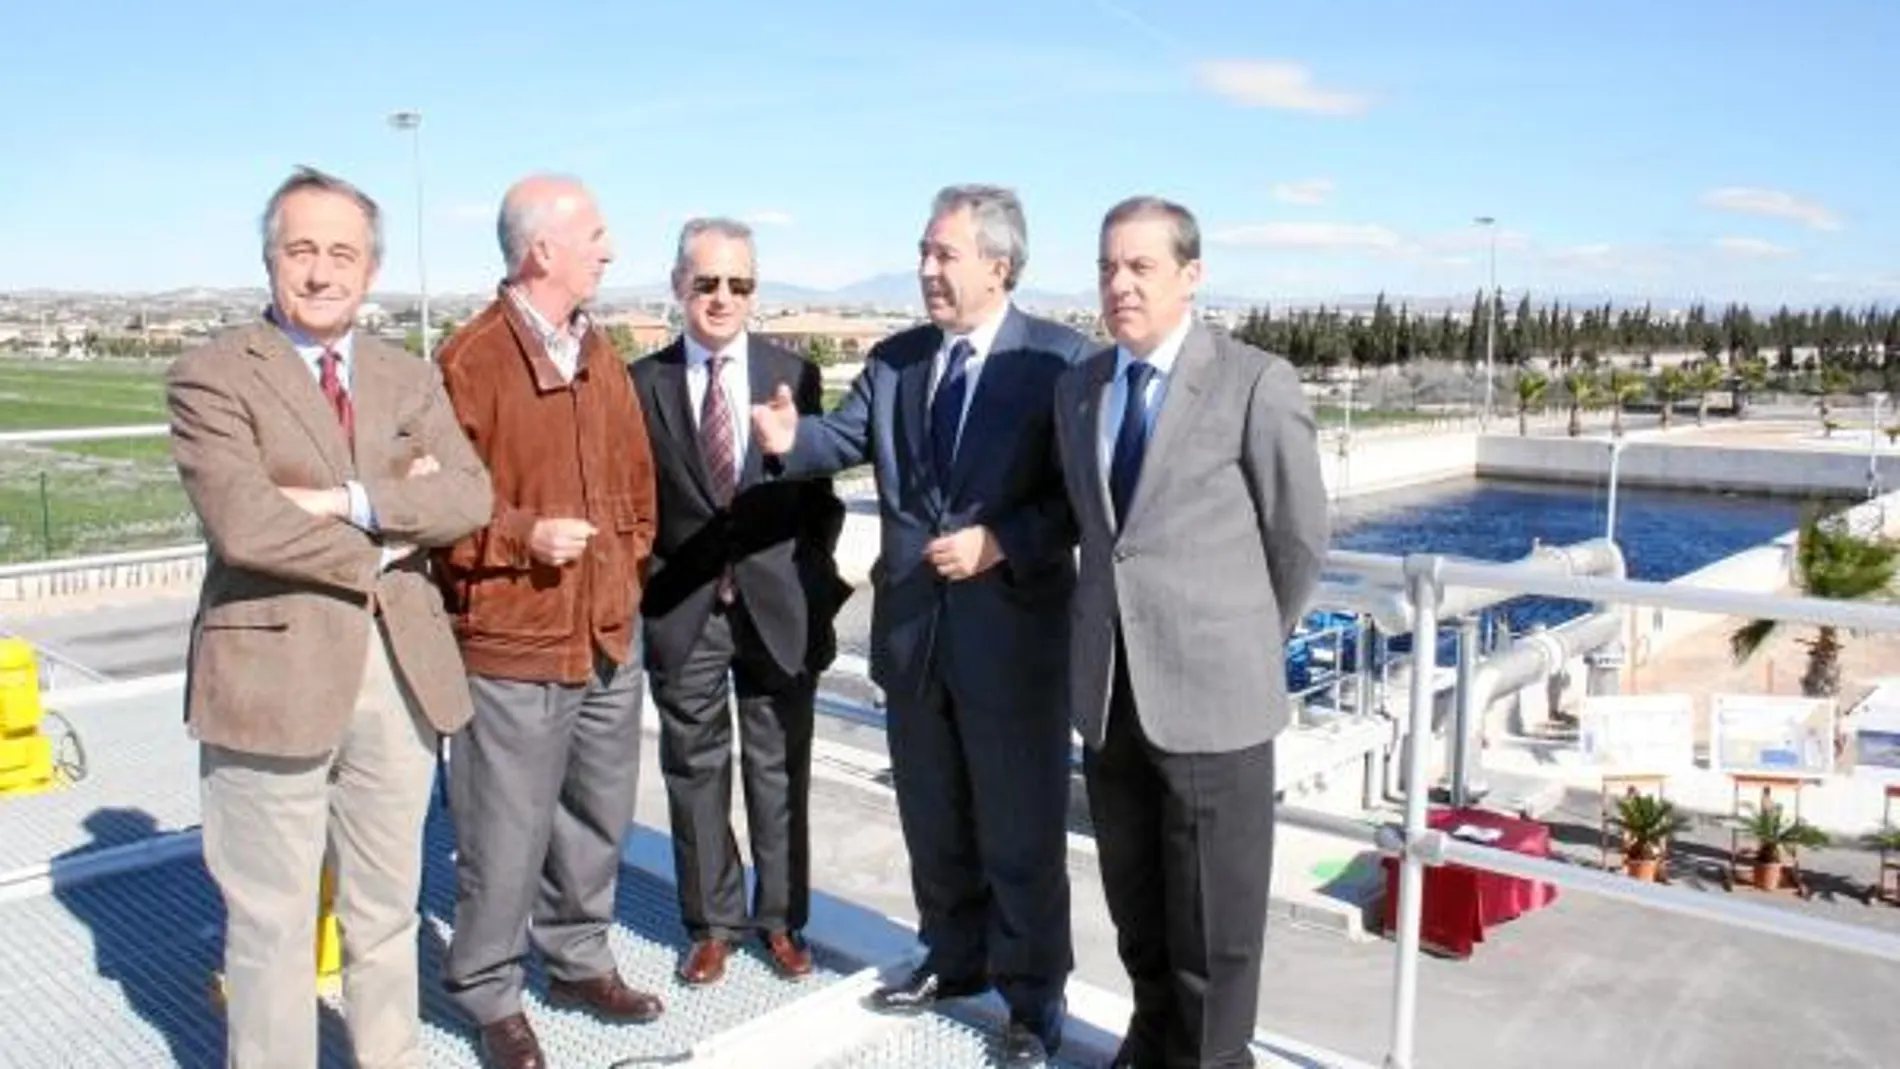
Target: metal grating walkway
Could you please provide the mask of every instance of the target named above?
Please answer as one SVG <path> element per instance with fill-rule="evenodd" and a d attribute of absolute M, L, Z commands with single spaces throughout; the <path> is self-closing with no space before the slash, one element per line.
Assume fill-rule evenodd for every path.
<path fill-rule="evenodd" d="M 822 1069 L 919 1069 L 923 1067 L 979 1067 L 1000 1066 L 999 1039 L 994 1028 L 974 1025 L 944 1013 L 927 1014 L 865 1046 L 824 1063 Z M 1050 1061 L 1050 1069 L 1095 1069 L 1100 1063 L 1096 1061 L 1081 1062 L 1059 1057 Z"/>
<path fill-rule="evenodd" d="M 86 704 L 60 712 L 71 724 L 85 749 L 88 769 L 82 781 L 37 795 L 5 798 L 5 834 L 0 836 L 0 878 L 31 868 L 197 826 L 199 819 L 197 744 L 189 738 L 182 720 L 182 706 L 175 700 L 147 695 Z M 55 735 L 58 725 L 49 719 L 45 727 Z M 58 708 L 54 695 L 48 695 L 47 705 Z"/>
<path fill-rule="evenodd" d="M 223 909 L 200 861 L 192 859 L 134 871 L 0 907 L 0 926 L 9 940 L 0 982 L 0 1067 L 127 1069 L 214 1067 L 222 1058 L 223 1026 L 207 997 L 209 977 L 218 964 Z M 781 982 L 752 954 L 734 955 L 725 983 L 706 991 L 683 988 L 672 975 L 685 944 L 672 887 L 635 869 L 623 868 L 612 944 L 629 983 L 661 993 L 669 1008 L 663 1019 L 649 1026 L 609 1026 L 580 1014 L 551 1010 L 531 994 L 529 1010 L 554 1068 L 601 1069 L 620 1061 L 683 1061 L 693 1045 L 837 980 L 837 963 L 820 953 L 817 976 L 799 985 Z M 448 1004 L 437 977 L 453 911 L 454 884 L 449 823 L 438 814 L 431 822 L 423 897 L 425 920 L 420 937 L 425 1047 L 431 1069 L 477 1066 L 471 1031 Z M 323 1014 L 324 1069 L 346 1069 L 350 1064 L 339 1012 L 326 1004 Z"/>

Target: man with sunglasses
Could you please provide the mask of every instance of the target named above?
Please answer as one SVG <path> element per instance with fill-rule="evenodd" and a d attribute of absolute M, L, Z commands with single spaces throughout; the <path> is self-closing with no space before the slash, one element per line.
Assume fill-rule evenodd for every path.
<path fill-rule="evenodd" d="M 832 618 L 851 588 L 838 577 L 833 555 L 845 513 L 826 479 L 794 484 L 767 479 L 744 417 L 752 400 L 788 388 L 803 412 L 821 411 L 823 382 L 815 364 L 747 334 L 757 281 L 751 229 L 731 219 L 688 221 L 679 237 L 671 282 L 685 317 L 685 333 L 668 347 L 631 365 L 633 380 L 644 410 L 657 473 L 659 524 L 643 607 L 646 662 L 660 724 L 660 763 L 667 789 L 682 921 L 693 941 L 678 971 L 683 982 L 698 987 L 720 982 L 736 940 L 756 932 L 774 970 L 789 981 L 811 974 L 812 958 L 802 938 L 809 902 L 808 802 L 816 677 L 836 653 Z M 748 910 L 744 866 L 730 824 L 734 696 L 755 883 Z"/>
<path fill-rule="evenodd" d="M 873 1003 L 890 1013 L 919 1012 L 936 1001 L 997 989 L 1011 1010 L 1003 1047 L 1010 1066 L 1040 1065 L 1061 1044 L 1066 976 L 1072 965 L 1066 847 L 1070 736 L 1063 703 L 1069 600 L 1074 586 L 1073 529 L 1054 452 L 1052 402 L 1055 380 L 1081 356 L 1085 341 L 1071 329 L 1016 311 L 1010 299 L 1027 259 L 1022 207 L 1012 191 L 990 186 L 956 186 L 939 192 L 919 248 L 919 281 L 930 321 L 874 346 L 847 399 L 829 416 L 800 416 L 785 392 L 754 409 L 755 433 L 766 452 L 781 455 L 784 478 L 812 477 L 869 462 L 880 497 L 881 553 L 875 572 L 870 671 L 886 694 L 892 767 L 926 957 L 910 977 L 875 993 Z"/>

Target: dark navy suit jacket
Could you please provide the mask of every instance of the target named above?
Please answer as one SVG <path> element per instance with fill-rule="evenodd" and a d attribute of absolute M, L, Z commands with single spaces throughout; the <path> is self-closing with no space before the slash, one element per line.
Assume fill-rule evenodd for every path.
<path fill-rule="evenodd" d="M 921 691 L 935 668 L 959 705 L 1044 712 L 1061 697 L 1066 666 L 1067 606 L 1075 584 L 1074 530 L 1054 442 L 1053 401 L 1056 379 L 1086 354 L 1085 338 L 1066 327 L 1009 309 L 976 380 L 948 485 L 940 485 L 931 460 L 928 405 L 933 361 L 944 337 L 935 325 L 919 325 L 874 346 L 848 397 L 831 414 L 801 418 L 793 450 L 780 460 L 783 478 L 823 476 L 867 462 L 874 468 L 882 524 L 880 557 L 873 571 L 874 594 L 870 664 L 872 675 L 894 705 Z M 975 524 L 991 528 L 1006 560 L 979 576 L 957 583 L 941 579 L 923 555 L 932 539 Z"/>

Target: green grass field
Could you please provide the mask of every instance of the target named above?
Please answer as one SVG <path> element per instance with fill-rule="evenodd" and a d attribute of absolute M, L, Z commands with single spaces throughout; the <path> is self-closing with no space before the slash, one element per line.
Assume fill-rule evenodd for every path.
<path fill-rule="evenodd" d="M 192 542 L 197 536 L 197 525 L 177 481 L 164 437 L 0 447 L 0 561 L 8 562 L 108 552 Z M 164 424 L 163 361 L 80 363 L 0 359 L 0 432 L 85 427 Z"/>

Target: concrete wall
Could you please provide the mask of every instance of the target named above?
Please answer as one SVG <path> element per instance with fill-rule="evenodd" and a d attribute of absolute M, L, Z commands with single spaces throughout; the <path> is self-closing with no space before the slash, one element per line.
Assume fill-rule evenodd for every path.
<path fill-rule="evenodd" d="M 1321 445 L 1322 471 L 1329 489 L 1338 499 L 1452 478 L 1470 477 L 1478 463 L 1479 437 L 1475 432 L 1450 434 L 1386 434 L 1354 440 L 1351 450 L 1342 455 L 1338 441 L 1329 437 Z"/>
<path fill-rule="evenodd" d="M 1804 495 L 1817 491 L 1865 493 L 1869 457 L 1863 453 L 1831 450 L 1738 448 L 1660 441 L 1643 437 L 1625 438 L 1618 469 L 1619 485 L 1676 487 Z M 1538 438 L 1493 435 L 1482 438 L 1477 445 L 1476 470 L 1479 476 L 1606 484 L 1610 459 L 1608 443 L 1600 439 Z M 1885 452 L 1878 460 L 1882 486 L 1900 485 L 1900 455 Z"/>

